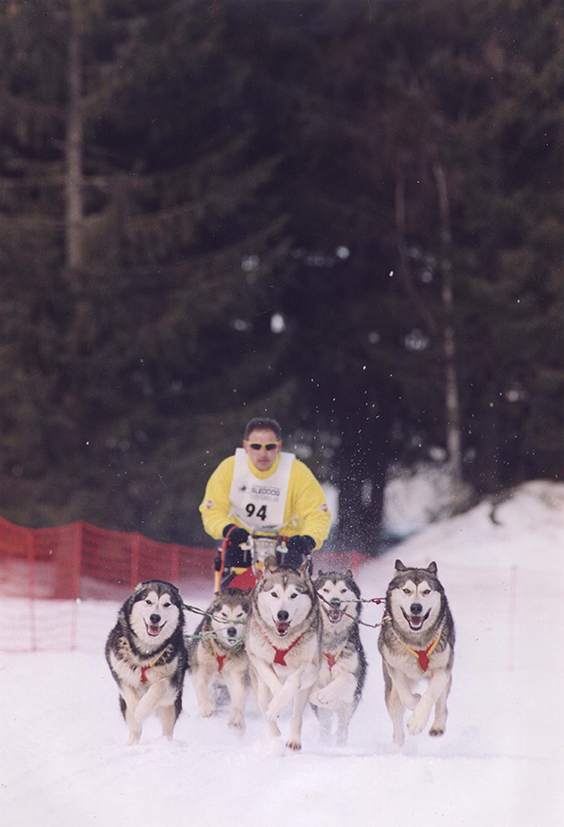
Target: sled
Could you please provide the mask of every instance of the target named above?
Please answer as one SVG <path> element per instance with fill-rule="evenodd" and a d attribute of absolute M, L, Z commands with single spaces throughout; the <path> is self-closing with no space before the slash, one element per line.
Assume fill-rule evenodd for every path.
<path fill-rule="evenodd" d="M 247 553 L 248 565 L 243 567 L 234 567 L 226 572 L 224 565 L 225 550 L 227 545 L 227 537 L 219 547 L 215 562 L 215 571 L 214 590 L 216 594 L 221 588 L 231 587 L 243 589 L 253 588 L 262 575 L 263 563 L 268 556 L 275 556 L 279 564 L 283 566 L 285 556 L 287 552 L 286 539 L 275 533 L 269 533 L 256 531 L 249 534 L 248 542 L 240 546 Z"/>

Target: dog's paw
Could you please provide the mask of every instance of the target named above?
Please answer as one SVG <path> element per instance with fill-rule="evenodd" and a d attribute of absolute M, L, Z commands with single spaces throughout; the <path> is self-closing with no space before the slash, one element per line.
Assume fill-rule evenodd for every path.
<path fill-rule="evenodd" d="M 329 684 L 319 691 L 317 695 L 318 702 L 321 706 L 334 709 L 343 704 L 353 703 L 354 695 L 354 691 L 349 690 L 349 687 L 337 686 L 333 684 Z"/>
<path fill-rule="evenodd" d="M 425 727 L 429 715 L 419 708 L 416 708 L 412 715 L 411 715 L 407 721 L 407 726 L 408 732 L 412 735 L 416 735 L 421 733 Z"/>
<path fill-rule="evenodd" d="M 286 742 L 286 746 L 290 749 L 294 751 L 299 751 L 301 748 L 301 740 L 296 738 L 291 738 Z"/>
<path fill-rule="evenodd" d="M 429 731 L 429 735 L 433 737 L 439 737 L 443 735 L 445 731 L 444 727 L 433 726 Z"/>
<path fill-rule="evenodd" d="M 267 721 L 275 721 L 287 708 L 291 701 L 292 695 L 290 695 L 282 689 L 276 693 L 269 703 L 266 714 Z"/>
<path fill-rule="evenodd" d="M 199 708 L 200 714 L 204 717 L 211 717 L 215 713 L 216 709 L 214 704 L 210 702 L 205 703 L 200 703 Z"/>
<path fill-rule="evenodd" d="M 242 729 L 244 726 L 244 717 L 242 713 L 238 712 L 232 712 L 228 722 L 228 726 L 237 729 Z"/>

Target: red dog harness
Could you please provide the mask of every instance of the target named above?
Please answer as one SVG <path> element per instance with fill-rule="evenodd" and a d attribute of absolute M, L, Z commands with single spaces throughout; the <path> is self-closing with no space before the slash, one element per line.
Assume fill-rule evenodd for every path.
<path fill-rule="evenodd" d="M 286 666 L 285 657 L 288 653 L 301 639 L 304 636 L 305 632 L 304 632 L 286 649 L 279 649 L 272 644 L 271 644 L 275 650 L 276 653 L 274 659 L 274 663 L 282 666 Z"/>

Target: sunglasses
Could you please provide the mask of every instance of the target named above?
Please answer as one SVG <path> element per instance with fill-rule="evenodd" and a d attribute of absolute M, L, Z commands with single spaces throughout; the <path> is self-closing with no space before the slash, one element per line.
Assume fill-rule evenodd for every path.
<path fill-rule="evenodd" d="M 264 444 L 257 443 L 249 443 L 249 447 L 254 450 L 258 451 L 264 448 L 268 451 L 271 451 L 277 448 L 279 442 L 272 442 Z"/>

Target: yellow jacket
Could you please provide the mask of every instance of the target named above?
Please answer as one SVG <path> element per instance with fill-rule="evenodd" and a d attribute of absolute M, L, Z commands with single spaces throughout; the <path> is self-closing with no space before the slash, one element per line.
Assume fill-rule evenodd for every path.
<path fill-rule="evenodd" d="M 312 536 L 316 543 L 316 548 L 320 548 L 329 533 L 331 517 L 322 488 L 310 469 L 295 457 L 291 469 L 284 515 L 284 523 L 279 530 L 280 534 L 287 537 L 299 534 Z M 199 508 L 206 532 L 215 539 L 221 539 L 226 525 L 232 524 L 243 526 L 231 511 L 229 496 L 234 469 L 235 457 L 231 456 L 221 462 L 208 481 L 203 500 Z M 248 458 L 249 469 L 258 480 L 268 479 L 275 471 L 280 460 L 279 455 L 272 467 L 266 471 L 259 471 Z"/>

